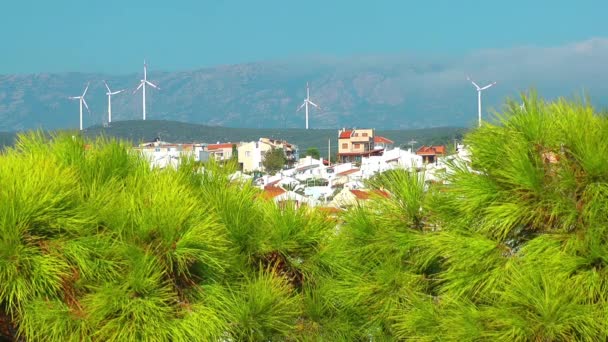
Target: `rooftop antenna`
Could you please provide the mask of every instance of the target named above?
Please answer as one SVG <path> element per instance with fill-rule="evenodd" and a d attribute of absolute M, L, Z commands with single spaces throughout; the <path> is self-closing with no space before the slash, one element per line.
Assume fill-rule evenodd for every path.
<path fill-rule="evenodd" d="M 141 80 L 139 85 L 133 93 L 137 92 L 141 87 L 142 89 L 142 93 L 143 115 L 143 120 L 146 120 L 146 84 L 156 89 L 160 90 L 160 88 L 156 85 L 147 80 L 147 65 L 145 59 L 144 61 L 144 78 Z"/>
<path fill-rule="evenodd" d="M 316 104 L 310 100 L 309 84 L 307 81 L 306 86 L 306 88 L 307 94 L 301 106 L 298 108 L 296 112 L 300 110 L 304 107 L 305 108 L 306 128 L 308 131 L 309 127 L 309 104 L 317 108 L 317 110 L 321 108 Z"/>
<path fill-rule="evenodd" d="M 83 103 L 90 115 L 90 111 L 88 106 L 84 98 L 88 89 L 89 85 L 89 83 L 87 83 L 87 84 L 82 95 L 81 96 L 69 97 L 71 99 L 78 99 L 80 102 L 80 113 L 79 120 L 80 118 L 79 124 L 79 128 L 81 132 L 83 129 Z"/>
<path fill-rule="evenodd" d="M 497 82 L 493 82 L 483 87 L 478 86 L 471 78 L 467 76 L 467 80 L 469 81 L 475 86 L 478 93 L 478 126 L 481 127 L 481 92 L 495 85 L 496 83 Z"/>
<path fill-rule="evenodd" d="M 125 91 L 125 89 L 120 90 L 113 92 L 110 89 L 106 81 L 104 80 L 103 82 L 108 91 L 106 94 L 108 97 L 108 124 L 110 124 L 112 120 L 111 105 L 111 96 L 114 95 L 118 94 Z"/>
<path fill-rule="evenodd" d="M 411 148 L 411 152 L 414 152 L 414 144 L 415 144 L 418 142 L 413 139 L 409 141 L 408 144 L 409 144 Z"/>

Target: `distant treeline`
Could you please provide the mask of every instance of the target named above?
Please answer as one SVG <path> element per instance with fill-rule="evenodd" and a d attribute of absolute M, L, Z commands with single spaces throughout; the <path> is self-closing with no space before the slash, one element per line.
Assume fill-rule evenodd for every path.
<path fill-rule="evenodd" d="M 327 153 L 328 141 L 331 140 L 332 148 L 332 153 L 337 153 L 337 143 L 338 129 L 313 129 L 309 130 L 299 129 L 241 128 L 217 127 L 171 121 L 157 120 L 137 121 L 124 121 L 112 123 L 109 127 L 94 126 L 85 130 L 85 136 L 92 138 L 103 135 L 130 141 L 134 143 L 153 140 L 157 137 L 164 141 L 181 143 L 190 142 L 203 142 L 207 143 L 226 142 L 252 141 L 264 137 L 286 140 L 291 143 L 298 145 L 302 151 L 309 147 L 317 147 L 324 157 Z M 414 148 L 425 144 L 453 144 L 454 139 L 461 139 L 467 129 L 455 127 L 439 127 L 432 128 L 409 130 L 377 130 L 376 134 L 393 140 L 396 146 L 410 147 L 409 142 L 415 140 Z M 15 133 L 0 133 L 0 147 L 13 144 L 15 140 Z"/>

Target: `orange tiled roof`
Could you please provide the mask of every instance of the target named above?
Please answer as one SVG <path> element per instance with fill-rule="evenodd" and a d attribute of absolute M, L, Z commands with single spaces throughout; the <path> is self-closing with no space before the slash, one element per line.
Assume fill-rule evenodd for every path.
<path fill-rule="evenodd" d="M 364 191 L 362 190 L 350 190 L 351 193 L 358 199 L 365 200 L 369 199 L 372 195 L 388 198 L 389 196 L 388 192 L 381 190 Z"/>
<path fill-rule="evenodd" d="M 352 131 L 348 130 L 350 131 L 344 131 L 340 133 L 339 138 L 340 139 L 347 139 L 351 137 Z"/>
<path fill-rule="evenodd" d="M 231 143 L 221 143 L 219 144 L 211 144 L 207 145 L 207 150 L 223 149 L 228 148 L 232 148 L 233 144 Z"/>
<path fill-rule="evenodd" d="M 360 190 L 350 190 L 351 193 L 358 199 L 365 200 L 369 198 L 370 196 L 370 194 L 364 191 Z"/>
<path fill-rule="evenodd" d="M 394 141 L 391 140 L 381 136 L 375 136 L 374 139 L 374 143 L 394 144 Z"/>
<path fill-rule="evenodd" d="M 430 155 L 445 154 L 446 152 L 445 146 L 441 145 L 437 146 L 421 146 L 416 152 L 416 154 L 421 155 Z"/>
<path fill-rule="evenodd" d="M 285 190 L 279 187 L 271 186 L 266 186 L 263 191 L 262 196 L 263 198 L 268 199 L 272 199 L 286 192 Z"/>
<path fill-rule="evenodd" d="M 345 176 L 356 172 L 360 170 L 358 169 L 349 169 L 351 170 L 344 171 L 340 173 L 337 174 L 337 176 Z"/>

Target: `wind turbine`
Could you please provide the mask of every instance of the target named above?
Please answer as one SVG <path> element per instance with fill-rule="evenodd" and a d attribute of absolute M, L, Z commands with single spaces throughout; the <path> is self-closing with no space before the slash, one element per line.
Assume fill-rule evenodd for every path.
<path fill-rule="evenodd" d="M 106 81 L 104 80 L 103 82 L 108 91 L 106 94 L 108 97 L 108 123 L 111 123 L 112 116 L 111 113 L 111 96 L 114 95 L 118 94 L 125 91 L 124 89 L 118 91 L 112 92 L 109 87 Z"/>
<path fill-rule="evenodd" d="M 496 83 L 497 82 L 493 82 L 483 87 L 480 87 L 473 81 L 467 75 L 467 80 L 469 81 L 475 86 L 478 93 L 478 122 L 479 128 L 481 125 L 481 92 L 495 85 Z"/>
<path fill-rule="evenodd" d="M 139 85 L 133 93 L 138 92 L 136 91 L 142 88 L 142 92 L 143 114 L 143 120 L 146 120 L 146 84 L 156 89 L 160 90 L 160 88 L 156 85 L 147 80 L 147 66 L 145 60 L 144 61 L 144 78 L 141 80 Z"/>
<path fill-rule="evenodd" d="M 316 104 L 310 100 L 309 83 L 308 85 L 308 81 L 306 85 L 307 95 L 302 104 L 297 110 L 296 113 L 300 110 L 304 107 L 305 107 L 306 127 L 307 130 L 309 127 L 309 104 L 317 108 L 317 110 L 321 108 Z"/>
<path fill-rule="evenodd" d="M 81 96 L 69 97 L 71 99 L 78 99 L 80 102 L 80 123 L 79 127 L 82 132 L 83 129 L 83 103 L 90 115 L 90 111 L 88 106 L 84 98 L 88 89 L 89 85 L 89 83 L 88 82 L 83 93 Z"/>

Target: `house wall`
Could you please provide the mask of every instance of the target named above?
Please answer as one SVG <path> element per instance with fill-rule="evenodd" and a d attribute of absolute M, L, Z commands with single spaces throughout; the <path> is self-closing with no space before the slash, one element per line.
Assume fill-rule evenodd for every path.
<path fill-rule="evenodd" d="M 353 205 L 357 203 L 357 199 L 355 195 L 348 189 L 344 187 L 333 199 L 330 205 L 336 207 L 344 207 Z"/>
<path fill-rule="evenodd" d="M 232 156 L 232 147 L 228 148 L 222 148 L 210 150 L 209 151 L 210 154 L 214 155 L 215 159 L 218 160 L 229 160 Z"/>
<path fill-rule="evenodd" d="M 262 156 L 265 152 L 270 150 L 271 146 L 265 143 L 258 141 L 246 143 L 241 144 L 238 148 L 238 161 L 242 166 L 244 172 L 250 172 L 259 170 L 263 170 L 262 161 Z"/>
<path fill-rule="evenodd" d="M 195 161 L 200 161 L 201 151 L 203 151 L 203 146 L 198 144 L 150 144 L 150 145 L 135 147 L 133 150 L 143 155 L 149 162 L 152 168 L 164 168 L 168 166 L 177 167 L 180 163 L 180 159 L 185 158 L 194 158 Z"/>
<path fill-rule="evenodd" d="M 366 152 L 373 149 L 373 140 L 374 134 L 373 129 L 355 129 L 351 134 L 350 138 L 338 139 L 338 153 L 361 153 Z"/>

